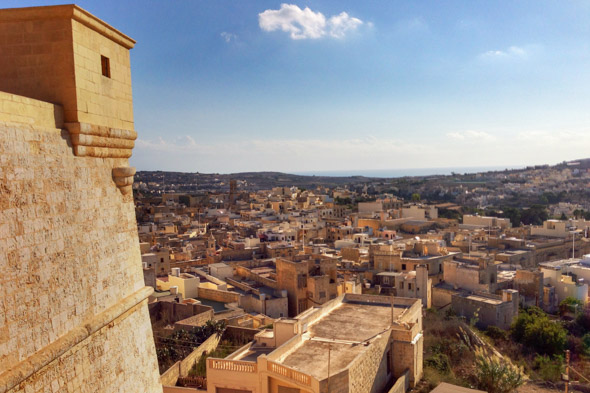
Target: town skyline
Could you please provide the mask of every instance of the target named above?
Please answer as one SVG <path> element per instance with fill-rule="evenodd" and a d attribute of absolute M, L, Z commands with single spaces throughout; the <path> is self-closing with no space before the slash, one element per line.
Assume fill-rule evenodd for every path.
<path fill-rule="evenodd" d="M 134 114 L 139 137 L 132 162 L 139 170 L 166 170 L 216 172 L 262 171 L 271 167 L 284 173 L 360 169 L 418 168 L 552 164 L 585 156 L 584 149 L 590 142 L 588 106 L 590 94 L 585 87 L 590 81 L 587 35 L 590 30 L 590 7 L 587 2 L 501 2 L 490 5 L 382 2 L 370 3 L 317 1 L 309 2 L 176 2 L 144 6 L 135 1 L 79 1 L 80 5 L 129 34 L 140 43 L 130 52 L 133 75 Z M 4 7 L 59 4 L 55 1 L 4 1 Z"/>

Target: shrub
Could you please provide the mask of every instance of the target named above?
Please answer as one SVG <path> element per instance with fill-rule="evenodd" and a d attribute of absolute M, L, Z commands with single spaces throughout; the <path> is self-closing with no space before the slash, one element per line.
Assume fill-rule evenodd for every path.
<path fill-rule="evenodd" d="M 427 367 L 424 368 L 423 379 L 427 385 L 429 389 L 433 389 L 441 383 L 445 379 L 444 376 L 442 376 L 440 372 L 435 369 L 431 368 L 427 366 Z"/>
<path fill-rule="evenodd" d="M 507 338 L 507 332 L 504 330 L 495 326 L 491 325 L 485 330 L 485 334 L 489 337 L 495 340 L 506 340 Z"/>
<path fill-rule="evenodd" d="M 429 367 L 433 368 L 442 373 L 448 373 L 451 369 L 451 363 L 448 356 L 442 353 L 435 353 L 429 358 L 425 360 L 425 364 Z"/>
<path fill-rule="evenodd" d="M 166 337 L 155 337 L 156 351 L 161 374 L 178 360 L 182 360 L 207 339 L 214 334 L 220 338 L 226 327 L 225 321 L 215 321 L 209 320 L 205 325 L 186 330 L 178 330 Z"/>
<path fill-rule="evenodd" d="M 584 347 L 584 354 L 590 356 L 590 333 L 586 333 L 581 339 Z"/>
<path fill-rule="evenodd" d="M 494 354 L 488 355 L 481 349 L 475 350 L 475 371 L 474 375 L 478 388 L 484 390 L 489 393 L 509 393 L 526 382 L 527 378 L 522 368 L 514 365 L 510 362 Z"/>
<path fill-rule="evenodd" d="M 585 332 L 590 332 L 590 310 L 588 307 L 584 307 L 577 315 L 575 320 L 577 325 Z"/>
<path fill-rule="evenodd" d="M 563 360 L 559 357 L 551 358 L 545 355 L 537 355 L 534 360 L 534 368 L 541 379 L 554 382 L 560 380 L 563 369 Z"/>
<path fill-rule="evenodd" d="M 455 311 L 450 307 L 445 311 L 445 320 L 449 320 L 455 318 L 457 315 Z"/>
<path fill-rule="evenodd" d="M 568 335 L 567 340 L 567 347 L 571 352 L 574 355 L 586 355 L 587 353 L 587 347 L 582 337 L 577 337 L 572 335 Z"/>

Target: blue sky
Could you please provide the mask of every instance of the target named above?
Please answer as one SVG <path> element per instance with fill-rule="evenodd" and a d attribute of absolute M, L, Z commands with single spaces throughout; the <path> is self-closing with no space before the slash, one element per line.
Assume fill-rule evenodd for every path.
<path fill-rule="evenodd" d="M 199 0 L 137 1 L 79 1 L 79 5 L 138 41 L 131 53 L 135 124 L 139 136 L 131 163 L 141 170 L 170 170 L 220 173 L 269 170 L 292 172 L 336 170 L 528 165 L 590 157 L 590 1 L 392 1 L 308 1 L 304 2 Z M 59 4 L 51 1 L 2 0 L 2 7 Z"/>

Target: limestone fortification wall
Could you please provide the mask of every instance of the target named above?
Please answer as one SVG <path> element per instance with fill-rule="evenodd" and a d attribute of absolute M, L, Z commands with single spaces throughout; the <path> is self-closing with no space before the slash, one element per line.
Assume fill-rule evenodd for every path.
<path fill-rule="evenodd" d="M 132 194 L 123 194 L 114 181 L 112 168 L 128 166 L 127 159 L 80 157 L 74 155 L 69 132 L 62 129 L 63 113 L 59 106 L 0 92 L 0 272 L 0 392 L 161 392 L 157 364 L 146 299 L 151 292 L 144 285 Z"/>

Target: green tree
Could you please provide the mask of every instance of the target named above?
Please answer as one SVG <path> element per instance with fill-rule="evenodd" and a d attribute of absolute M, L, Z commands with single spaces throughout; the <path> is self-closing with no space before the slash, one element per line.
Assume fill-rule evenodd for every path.
<path fill-rule="evenodd" d="M 183 204 L 188 207 L 190 206 L 190 197 L 187 195 L 180 195 L 178 199 L 179 199 L 179 203 Z"/>
<path fill-rule="evenodd" d="M 344 198 L 336 197 L 335 200 L 336 205 L 348 205 L 352 203 L 352 201 L 350 197 Z"/>
<path fill-rule="evenodd" d="M 569 296 L 568 295 L 559 305 L 559 312 L 561 316 L 562 316 L 569 312 L 574 313 L 579 309 L 581 310 L 583 303 L 579 300 L 573 297 Z"/>
<path fill-rule="evenodd" d="M 416 193 L 413 193 L 411 196 L 411 200 L 414 202 L 419 202 L 421 199 L 420 194 Z"/>
<path fill-rule="evenodd" d="M 563 351 L 567 342 L 567 330 L 558 322 L 549 320 L 548 318 L 543 318 L 539 319 L 536 319 L 532 324 L 528 325 L 525 331 L 524 343 L 528 346 L 535 349 L 539 353 L 552 355 Z"/>
<path fill-rule="evenodd" d="M 453 219 L 460 221 L 462 220 L 462 214 L 458 211 L 453 209 L 441 208 L 438 211 L 438 215 L 440 218 Z"/>
<path fill-rule="evenodd" d="M 524 209 L 521 213 L 521 221 L 526 225 L 542 225 L 544 221 L 548 219 L 549 217 L 548 213 L 544 206 L 540 205 L 532 205 L 529 209 Z"/>
<path fill-rule="evenodd" d="M 503 209 L 503 217 L 509 219 L 513 227 L 517 227 L 520 226 L 521 220 L 521 213 L 520 209 L 511 207 L 508 207 Z"/>
<path fill-rule="evenodd" d="M 532 349 L 537 353 L 550 355 L 560 353 L 564 349 L 567 342 L 567 331 L 559 322 L 550 320 L 547 315 L 542 310 L 537 307 L 530 307 L 529 309 L 520 311 L 518 316 L 511 326 L 511 333 L 513 338 L 517 341 Z"/>

